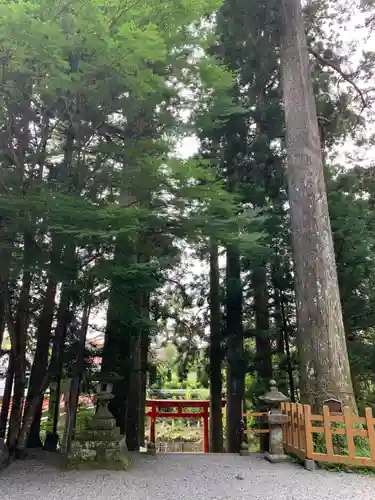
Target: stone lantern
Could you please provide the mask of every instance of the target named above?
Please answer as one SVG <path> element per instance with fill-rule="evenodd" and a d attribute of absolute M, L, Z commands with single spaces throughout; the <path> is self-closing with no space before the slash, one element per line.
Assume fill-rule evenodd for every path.
<path fill-rule="evenodd" d="M 106 469 L 125 470 L 129 468 L 131 464 L 131 460 L 128 453 L 125 436 L 120 435 L 120 429 L 116 426 L 116 422 L 108 407 L 108 403 L 114 396 L 112 393 L 113 383 L 122 379 L 112 373 L 106 374 L 98 374 L 97 380 L 97 392 L 96 397 L 98 405 L 98 409 L 91 420 L 87 425 L 87 429 L 82 430 L 75 438 L 67 457 L 67 465 L 69 468 L 86 469 Z"/>
<path fill-rule="evenodd" d="M 277 388 L 276 382 L 273 379 L 270 383 L 270 390 L 263 396 L 259 398 L 268 405 L 271 409 L 266 416 L 266 420 L 268 424 L 270 432 L 269 447 L 269 452 L 265 454 L 265 459 L 272 463 L 276 463 L 289 460 L 288 456 L 284 454 L 282 426 L 288 421 L 288 416 L 282 413 L 280 407 L 281 403 L 289 401 L 289 398 L 280 392 Z"/>
<path fill-rule="evenodd" d="M 112 391 L 114 382 L 121 379 L 114 374 L 107 374 L 99 374 L 96 379 L 96 391 L 97 389 L 96 397 L 98 408 L 96 413 L 88 425 L 90 429 L 103 430 L 111 430 L 115 428 L 116 423 L 114 418 L 108 408 L 108 402 L 114 398 Z"/>

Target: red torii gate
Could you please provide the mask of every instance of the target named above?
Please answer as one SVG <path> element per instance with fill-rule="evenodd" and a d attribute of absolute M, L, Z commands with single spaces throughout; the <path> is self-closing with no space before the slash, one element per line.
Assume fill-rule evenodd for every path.
<path fill-rule="evenodd" d="M 157 418 L 170 418 L 174 419 L 195 418 L 203 418 L 203 443 L 204 453 L 209 453 L 209 410 L 210 400 L 146 400 L 146 407 L 151 409 L 144 414 L 150 418 L 150 422 L 149 441 L 155 445 L 155 422 Z M 201 409 L 198 412 L 186 411 L 186 409 L 191 409 L 196 408 Z M 174 408 L 178 411 L 158 411 L 161 410 L 170 410 Z M 222 400 L 222 407 L 225 407 L 226 402 Z"/>

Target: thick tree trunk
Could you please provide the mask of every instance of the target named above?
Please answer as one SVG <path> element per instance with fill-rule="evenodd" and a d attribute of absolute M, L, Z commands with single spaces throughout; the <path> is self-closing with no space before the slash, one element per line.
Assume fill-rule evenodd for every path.
<path fill-rule="evenodd" d="M 140 332 L 136 330 L 132 332 L 131 345 L 131 368 L 129 384 L 128 402 L 126 424 L 126 428 L 127 446 L 130 451 L 139 451 L 140 441 L 139 443 L 140 433 L 140 412 L 141 406 L 140 402 L 141 392 L 141 343 Z"/>
<path fill-rule="evenodd" d="M 41 422 L 42 414 L 43 399 L 41 398 L 38 406 L 36 410 L 27 440 L 27 448 L 42 448 L 43 446 L 40 435 L 40 426 Z"/>
<path fill-rule="evenodd" d="M 210 313 L 210 340 L 209 351 L 210 373 L 210 451 L 214 453 L 219 453 L 223 452 L 223 429 L 221 399 L 222 401 L 222 349 L 221 342 L 222 338 L 221 331 L 220 284 L 219 259 L 218 247 L 216 243 L 212 241 L 210 245 L 210 297 L 209 301 Z"/>
<path fill-rule="evenodd" d="M 138 347 L 134 343 L 139 332 L 135 333 L 136 329 L 134 323 L 134 308 L 136 311 L 136 296 L 134 299 L 134 290 L 125 279 L 117 270 L 134 264 L 134 258 L 136 254 L 134 244 L 130 242 L 127 236 L 119 236 L 116 241 L 113 263 L 114 270 L 111 281 L 111 285 L 107 316 L 106 334 L 102 362 L 102 372 L 114 372 L 123 379 L 114 385 L 114 397 L 110 402 L 108 406 L 116 420 L 116 425 L 120 428 L 121 434 L 126 435 L 127 429 L 129 390 L 135 390 L 136 385 L 133 369 L 134 363 L 132 347 L 137 347 L 138 362 L 140 363 L 139 340 L 138 338 Z M 121 193 L 121 203 L 125 205 L 134 202 L 134 198 L 124 189 Z M 136 439 L 134 433 L 130 440 L 139 440 L 139 426 Z M 139 405 L 138 407 L 138 426 L 139 424 Z M 130 317 L 127 311 L 133 311 Z M 138 379 L 138 397 L 139 395 L 139 377 Z M 133 423 L 129 426 L 133 429 Z"/>
<path fill-rule="evenodd" d="M 262 381 L 265 390 L 268 390 L 269 383 L 273 376 L 272 357 L 271 344 L 269 336 L 270 323 L 269 314 L 269 298 L 266 267 L 261 264 L 253 270 L 252 277 L 252 282 L 254 293 L 254 307 L 255 317 L 256 339 L 256 369 L 258 378 Z"/>
<path fill-rule="evenodd" d="M 102 372 L 114 372 L 123 378 L 114 384 L 114 397 L 110 402 L 108 406 L 116 420 L 116 424 L 120 429 L 122 435 L 126 435 L 126 428 L 127 406 L 131 367 L 131 341 L 129 329 L 129 319 L 126 314 L 124 300 L 127 302 L 129 291 L 123 282 L 123 278 L 115 273 L 112 279 L 110 294 L 107 312 L 107 317 L 106 334 L 101 367 Z M 126 254 L 126 250 L 127 242 L 121 242 L 120 237 L 116 243 L 114 261 L 114 265 L 119 267 L 128 265 L 128 258 Z"/>
<path fill-rule="evenodd" d="M 141 391 L 141 342 L 142 322 L 141 318 L 142 312 L 141 300 L 142 298 L 139 290 L 134 289 L 132 296 L 134 303 L 134 311 L 139 317 L 135 324 L 130 326 L 131 344 L 130 348 L 131 366 L 129 381 L 129 385 L 128 402 L 126 424 L 126 430 L 127 446 L 130 451 L 139 451 L 140 443 L 140 431 Z"/>
<path fill-rule="evenodd" d="M 243 418 L 242 408 L 244 395 L 244 385 L 245 371 L 243 355 L 243 337 L 242 314 L 242 290 L 240 257 L 236 249 L 228 248 L 227 253 L 226 299 L 227 333 L 227 423 L 227 452 L 232 453 L 239 452 L 239 434 L 240 424 Z"/>
<path fill-rule="evenodd" d="M 352 384 L 342 314 L 323 170 L 323 166 L 316 110 L 311 79 L 309 74 L 308 55 L 301 11 L 300 0 L 282 0 L 282 22 L 283 26 L 281 60 L 287 139 L 288 167 L 288 182 L 292 230 L 293 251 L 295 271 L 296 309 L 299 342 L 301 398 L 315 407 L 320 407 L 325 399 L 335 396 L 356 411 L 356 405 Z"/>
<path fill-rule="evenodd" d="M 128 449 L 131 451 L 139 451 L 139 447 L 145 443 L 140 440 L 141 434 L 141 424 L 144 428 L 144 422 L 146 382 L 145 371 L 147 364 L 148 340 L 148 324 L 147 324 L 149 313 L 149 295 L 140 289 L 135 288 L 131 296 L 134 303 L 134 311 L 137 316 L 131 330 L 133 334 L 131 339 L 132 343 L 131 351 L 132 361 L 132 370 L 130 374 L 129 397 L 129 402 L 127 410 L 127 428 L 126 432 Z M 136 262 L 140 263 L 149 261 L 147 257 L 139 253 L 136 258 Z M 144 357 L 146 353 L 146 366 L 144 363 Z"/>

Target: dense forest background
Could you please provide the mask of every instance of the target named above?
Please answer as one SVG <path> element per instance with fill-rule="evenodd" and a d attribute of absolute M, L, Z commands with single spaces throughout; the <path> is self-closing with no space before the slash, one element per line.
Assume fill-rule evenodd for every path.
<path fill-rule="evenodd" d="M 0 1 L 0 355 L 8 361 L 0 419 L 0 436 L 6 436 L 11 451 L 40 443 L 41 399 L 49 387 L 68 377 L 72 379 L 71 398 L 90 385 L 93 355 L 102 357 L 102 370 L 120 375 L 111 409 L 132 450 L 144 442 L 144 403 L 147 387 L 182 387 L 193 371 L 200 387 L 210 392 L 212 421 L 211 450 L 220 451 L 223 446 L 221 396 L 227 397 L 226 439 L 229 452 L 235 449 L 242 404 L 255 405 L 273 377 L 293 401 L 305 400 L 316 406 L 330 395 L 346 401 L 336 367 L 335 331 L 306 340 L 308 324 L 297 323 L 295 255 L 292 250 L 291 215 L 286 172 L 285 125 L 280 56 L 280 2 L 276 0 L 169 0 L 62 0 Z M 373 147 L 374 52 L 369 49 L 375 23 L 374 2 L 314 0 L 303 11 L 321 143 L 351 381 L 358 410 L 375 405 L 375 178 Z M 181 139 L 195 136 L 199 149 L 180 157 Z M 88 348 L 87 337 L 102 332 L 106 342 L 101 350 Z M 155 346 L 174 346 L 173 360 L 155 355 Z M 305 368 L 311 361 L 313 382 L 307 387 Z M 8 417 L 10 389 L 14 383 L 12 411 Z M 322 359 L 330 369 L 324 373 Z"/>

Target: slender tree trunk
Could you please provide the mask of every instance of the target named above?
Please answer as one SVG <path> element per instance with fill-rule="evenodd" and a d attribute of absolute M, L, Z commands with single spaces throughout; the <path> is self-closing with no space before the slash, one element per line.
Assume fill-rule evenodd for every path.
<path fill-rule="evenodd" d="M 1 308 L 0 312 L 1 316 L 0 325 L 0 352 L 2 346 L 4 333 L 7 321 L 8 280 L 9 270 L 11 258 L 11 250 L 0 252 L 0 294 Z M 10 352 L 6 378 L 0 413 L 0 438 L 5 438 L 6 431 L 12 394 L 12 390 L 14 378 L 14 363 L 12 363 L 12 352 Z M 6 232 L 1 231 L 0 237 L 2 241 L 6 242 L 7 237 L 12 241 L 13 237 L 9 238 Z"/>
<path fill-rule="evenodd" d="M 12 354 L 10 354 L 4 390 L 0 415 L 0 438 L 5 438 L 10 406 L 12 395 L 12 390 L 14 378 L 14 364 L 12 360 Z"/>
<path fill-rule="evenodd" d="M 271 344 L 269 336 L 270 323 L 269 312 L 269 298 L 266 267 L 262 262 L 253 270 L 252 277 L 252 281 L 254 292 L 255 327 L 256 331 L 256 364 L 257 378 L 260 383 L 259 388 L 264 393 L 268 390 L 270 381 L 273 377 L 273 370 Z M 268 434 L 260 434 L 260 452 L 267 452 L 269 449 L 269 438 Z M 268 411 L 263 404 L 258 404 L 258 411 Z M 267 428 L 267 425 L 262 419 L 261 424 L 261 428 Z"/>
<path fill-rule="evenodd" d="M 5 313 L 5 296 L 4 292 L 7 285 L 7 284 L 3 282 L 0 279 L 0 355 L 1 353 L 5 329 L 6 322 Z"/>
<path fill-rule="evenodd" d="M 242 291 L 240 257 L 237 250 L 232 248 L 227 248 L 227 266 L 226 287 L 227 295 L 226 299 L 227 333 L 227 424 L 227 451 L 232 454 L 239 451 L 239 435 L 240 423 L 243 419 L 242 408 L 244 393 L 244 382 L 245 374 L 243 354 L 243 337 L 242 314 Z"/>
<path fill-rule="evenodd" d="M 51 359 L 48 368 L 45 372 L 44 377 L 39 387 L 39 392 L 35 391 L 34 397 L 29 401 L 29 405 L 23 419 L 22 428 L 19 435 L 18 444 L 18 448 L 21 450 L 25 448 L 32 423 L 33 423 L 35 413 L 39 406 L 40 402 L 51 380 L 61 381 L 61 376 L 63 365 L 63 353 L 67 334 L 67 330 L 72 318 L 71 304 L 73 299 L 73 282 L 77 274 L 77 264 L 75 256 L 76 247 L 72 241 L 66 246 L 63 258 L 68 273 L 66 281 L 62 286 L 60 300 L 57 312 L 57 321 L 52 348 Z M 60 387 L 57 390 L 57 399 L 55 405 L 59 410 L 60 398 Z"/>
<path fill-rule="evenodd" d="M 65 283 L 62 288 L 60 301 L 57 313 L 57 321 L 55 333 L 55 337 L 56 341 L 53 346 L 52 359 L 54 358 L 54 376 L 56 384 L 56 398 L 53 423 L 53 433 L 56 434 L 57 430 L 58 422 L 60 411 L 61 387 L 63 372 L 64 353 L 66 340 L 68 329 L 72 319 L 72 312 L 71 308 L 72 300 L 72 294 L 71 283 Z"/>
<path fill-rule="evenodd" d="M 290 393 L 289 392 L 288 375 L 286 365 L 285 345 L 284 338 L 284 331 L 282 317 L 281 307 L 279 295 L 279 291 L 274 288 L 274 316 L 275 326 L 277 333 L 277 353 L 279 360 L 278 364 L 276 368 L 277 379 L 278 389 L 286 395 Z"/>
<path fill-rule="evenodd" d="M 221 331 L 220 284 L 219 257 L 218 246 L 213 240 L 210 244 L 210 341 L 209 350 L 210 372 L 210 451 L 214 453 L 219 453 L 223 452 L 223 435 L 222 408 L 221 404 L 222 396 L 222 349 L 221 342 L 222 338 Z"/>
<path fill-rule="evenodd" d="M 58 381 L 61 376 L 63 357 L 63 353 L 68 325 L 71 319 L 71 312 L 70 308 L 71 298 L 70 284 L 62 287 L 60 302 L 57 315 L 57 322 L 50 363 L 48 369 L 45 374 L 39 391 L 32 400 L 29 405 L 23 419 L 22 428 L 19 434 L 18 443 L 18 449 L 23 450 L 26 446 L 27 440 L 34 417 L 35 413 L 39 407 L 40 402 L 52 378 Z M 56 413 L 56 406 L 59 407 L 60 401 L 60 388 L 56 390 L 55 415 Z"/>
<path fill-rule="evenodd" d="M 30 291 L 32 279 L 32 273 L 30 269 L 32 258 L 32 250 L 33 240 L 29 233 L 24 233 L 24 253 L 23 264 L 24 268 L 16 315 L 15 320 L 13 321 L 10 304 L 9 295 L 6 306 L 8 318 L 7 325 L 9 330 L 11 341 L 12 356 L 14 364 L 14 387 L 8 437 L 8 447 L 11 452 L 16 452 L 18 445 L 18 437 L 22 423 L 22 418 L 25 388 L 26 388 L 26 350 L 27 330 L 29 318 L 30 296 Z"/>
<path fill-rule="evenodd" d="M 35 398 L 40 400 L 38 409 L 35 413 L 34 419 L 30 431 L 30 435 L 28 441 L 28 446 L 32 447 L 43 446 L 39 436 L 40 432 L 40 420 L 42 412 L 42 401 L 44 394 L 40 397 L 43 383 L 48 367 L 48 360 L 51 336 L 51 332 L 54 313 L 56 293 L 57 291 L 57 282 L 55 272 L 55 268 L 58 263 L 55 261 L 60 259 L 60 253 L 58 250 L 56 241 L 53 241 L 51 255 L 51 267 L 46 289 L 43 305 L 38 324 L 37 337 L 37 344 L 33 363 L 31 371 L 29 388 L 26 403 L 25 416 L 29 415 L 29 410 Z"/>
<path fill-rule="evenodd" d="M 69 419 L 64 438 L 64 443 L 65 451 L 69 451 L 73 437 L 74 430 L 76 425 L 77 405 L 79 397 L 81 383 L 84 372 L 84 358 L 86 341 L 92 302 L 90 294 L 86 300 L 82 315 L 81 326 L 79 332 L 79 336 L 77 344 L 77 353 L 75 365 L 74 374 L 69 393 L 69 402 L 68 413 Z"/>
<path fill-rule="evenodd" d="M 255 316 L 256 338 L 256 356 L 257 376 L 263 383 L 267 391 L 269 383 L 273 376 L 272 357 L 271 344 L 269 336 L 270 325 L 269 310 L 269 298 L 266 267 L 261 264 L 254 269 L 252 276 L 252 281 L 254 292 L 254 306 Z"/>
<path fill-rule="evenodd" d="M 300 363 L 300 382 L 302 399 L 316 407 L 320 407 L 326 398 L 335 397 L 356 411 L 356 407 L 351 378 L 342 314 L 323 169 L 323 165 L 316 110 L 311 79 L 309 73 L 308 54 L 301 10 L 300 0 L 281 0 L 283 30 L 281 44 L 281 60 L 287 139 L 288 167 L 288 182 L 291 216 L 293 251 L 295 271 L 296 309 Z"/>
<path fill-rule="evenodd" d="M 126 430 L 127 444 L 129 451 L 139 451 L 140 423 L 140 410 L 141 406 L 140 401 L 140 391 L 141 387 L 140 382 L 140 372 L 141 364 L 140 355 L 141 341 L 139 332 L 135 331 L 132 336 L 131 343 L 131 349 L 132 369 L 130 375 L 128 399 L 129 403 L 127 409 Z"/>
<path fill-rule="evenodd" d="M 293 366 L 292 362 L 290 346 L 289 329 L 289 324 L 288 326 L 286 307 L 284 303 L 284 299 L 282 297 L 280 302 L 281 308 L 283 328 L 284 340 L 286 358 L 288 375 L 289 382 L 290 396 L 291 401 L 294 402 L 296 401 L 295 391 L 295 387 L 293 371 Z"/>
<path fill-rule="evenodd" d="M 143 446 L 145 442 L 145 422 L 146 400 L 147 384 L 148 362 L 148 358 L 150 339 L 150 334 L 148 325 L 142 329 L 141 338 L 141 363 L 140 384 L 141 384 L 140 393 L 140 445 Z M 149 315 L 150 294 L 146 292 L 143 296 L 143 302 L 142 306 L 143 310 L 143 315 L 149 319 Z"/>

